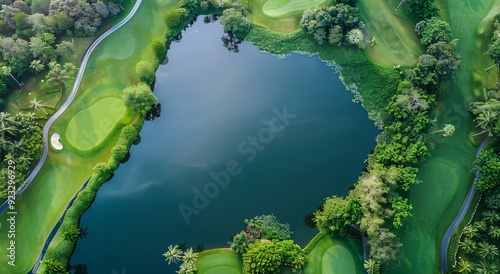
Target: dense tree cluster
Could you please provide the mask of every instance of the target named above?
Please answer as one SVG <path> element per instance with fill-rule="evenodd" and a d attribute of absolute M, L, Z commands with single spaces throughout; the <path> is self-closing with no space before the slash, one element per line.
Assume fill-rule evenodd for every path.
<path fill-rule="evenodd" d="M 150 109 L 153 105 L 158 103 L 157 98 L 153 95 L 149 86 L 143 83 L 139 83 L 138 85 L 134 86 L 129 86 L 123 90 L 123 99 L 126 105 L 133 111 L 140 114 L 145 115 Z"/>
<path fill-rule="evenodd" d="M 436 17 L 439 15 L 440 10 L 434 0 L 411 0 L 410 5 L 410 9 L 418 16 L 420 20 Z"/>
<path fill-rule="evenodd" d="M 477 175 L 477 180 L 475 184 L 478 190 L 484 192 L 490 191 L 500 185 L 500 155 L 492 149 L 488 149 L 483 151 L 475 161 L 473 170 Z"/>
<path fill-rule="evenodd" d="M 243 255 L 243 273 L 248 274 L 265 274 L 280 273 L 280 267 L 284 265 L 292 267 L 296 269 L 302 269 L 307 260 L 307 256 L 301 248 L 291 240 L 284 240 L 286 241 L 270 242 L 264 242 L 260 241 L 255 243 L 251 243 L 247 251 Z"/>
<path fill-rule="evenodd" d="M 361 30 L 364 24 L 360 21 L 358 8 L 346 4 L 340 3 L 329 7 L 316 7 L 305 11 L 302 16 L 300 23 L 301 28 L 314 37 L 318 44 L 323 44 L 328 43 L 332 45 L 340 45 L 345 42 L 349 44 L 363 48 L 363 34 Z"/>
<path fill-rule="evenodd" d="M 11 86 L 16 84 L 17 79 L 31 76 L 47 69 L 50 62 L 57 61 L 60 56 L 72 54 L 74 45 L 68 39 L 62 40 L 64 36 L 93 36 L 98 28 L 102 24 L 102 20 L 110 16 L 116 16 L 121 10 L 120 5 L 112 1 L 106 1 L 70 0 L 34 0 L 32 1 L 14 1 L 3 4 L 0 13 L 0 47 L 1 59 L 10 70 L 9 75 L 4 75 L 1 80 Z"/>
<path fill-rule="evenodd" d="M 230 246 L 237 254 L 242 255 L 243 263 L 243 273 L 247 274 L 254 273 L 279 273 L 280 267 L 284 265 L 292 267 L 296 269 L 302 269 L 307 259 L 305 252 L 290 239 L 292 234 L 289 225 L 279 222 L 274 215 L 264 215 L 244 220 L 247 225 L 246 231 L 242 231 L 231 238 Z"/>
<path fill-rule="evenodd" d="M 29 173 L 33 160 L 39 158 L 41 154 L 43 145 L 43 141 L 41 140 L 42 130 L 41 126 L 38 124 L 36 116 L 33 112 L 18 112 L 14 117 L 6 112 L 0 112 L 0 178 L 0 201 L 5 201 L 10 194 L 8 187 L 9 178 L 16 178 L 12 180 L 16 183 L 16 188 L 20 186 L 24 181 Z"/>
<path fill-rule="evenodd" d="M 500 207 L 500 188 L 497 187 L 495 191 L 486 193 L 485 200 L 485 208 L 474 215 L 474 220 L 468 224 L 463 228 L 459 244 L 458 253 L 460 259 L 452 270 L 451 273 L 498 273 L 500 270 L 499 248 L 500 242 L 500 214 L 498 210 Z"/>

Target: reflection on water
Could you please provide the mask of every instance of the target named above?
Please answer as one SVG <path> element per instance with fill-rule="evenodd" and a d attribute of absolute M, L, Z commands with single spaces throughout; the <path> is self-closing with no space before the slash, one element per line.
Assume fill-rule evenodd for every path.
<path fill-rule="evenodd" d="M 71 264 L 86 263 L 90 273 L 109 273 L 114 269 L 126 268 L 127 273 L 173 273 L 174 268 L 169 268 L 161 255 L 169 244 L 184 242 L 189 246 L 204 244 L 205 248 L 224 247 L 233 233 L 244 229 L 243 219 L 273 212 L 281 221 L 290 223 L 295 241 L 304 246 L 317 232 L 303 225 L 304 216 L 316 208 L 326 196 L 346 194 L 349 186 L 355 182 L 364 164 L 364 159 L 375 144 L 374 139 L 377 131 L 361 106 L 351 103 L 352 94 L 348 93 L 330 69 L 315 57 L 292 55 L 283 60 L 261 52 L 256 47 L 246 43 L 240 45 L 240 53 L 234 55 L 221 45 L 222 28 L 218 23 L 205 25 L 200 20 L 185 32 L 181 42 L 173 44 L 168 54 L 169 62 L 158 70 L 155 94 L 162 105 L 161 116 L 153 121 L 146 122 L 141 133 L 141 143 L 131 149 L 131 159 L 117 170 L 113 179 L 101 187 L 94 203 L 82 218 L 81 225 L 88 228 L 88 238 L 79 241 Z"/>

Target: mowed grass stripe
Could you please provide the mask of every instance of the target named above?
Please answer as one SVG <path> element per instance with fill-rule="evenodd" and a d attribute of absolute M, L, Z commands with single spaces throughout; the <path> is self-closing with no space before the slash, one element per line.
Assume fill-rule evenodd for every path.
<path fill-rule="evenodd" d="M 241 259 L 232 249 L 226 248 L 222 248 L 220 249 L 213 249 L 205 251 L 200 253 L 196 265 L 197 269 L 197 273 L 202 274 L 242 274 L 242 263 Z"/>
<path fill-rule="evenodd" d="M 423 51 L 418 38 L 411 24 L 405 20 L 394 15 L 392 11 L 387 4 L 385 0 L 359 0 L 358 5 L 362 19 L 370 33 L 376 38 L 377 44 L 374 46 L 367 46 L 366 51 L 369 57 L 375 62 L 382 65 L 396 65 L 411 66 L 415 65 Z"/>
<path fill-rule="evenodd" d="M 296 13 L 302 14 L 304 10 L 320 5 L 328 0 L 312 0 L 308 1 L 296 0 L 268 0 L 263 6 L 263 12 L 268 16 L 276 18 L 282 17 L 287 15 L 298 14 Z"/>
<path fill-rule="evenodd" d="M 67 141 L 78 150 L 85 151 L 91 150 L 100 144 L 113 130 L 115 125 L 122 119 L 126 112 L 126 108 L 122 99 L 114 97 L 108 97 L 101 100 L 80 111 L 73 116 L 68 124 L 65 132 Z"/>

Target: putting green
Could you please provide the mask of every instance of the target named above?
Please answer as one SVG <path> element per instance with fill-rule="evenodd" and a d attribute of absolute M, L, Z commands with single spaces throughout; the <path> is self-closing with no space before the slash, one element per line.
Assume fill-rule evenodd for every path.
<path fill-rule="evenodd" d="M 363 273 L 362 265 L 363 261 L 361 243 L 348 238 L 337 236 L 333 237 L 320 233 L 309 243 L 314 245 L 308 255 L 308 261 L 303 272 L 305 274 L 354 274 Z M 309 245 L 306 250 L 310 248 Z"/>
<path fill-rule="evenodd" d="M 99 145 L 112 131 L 115 126 L 122 118 L 126 112 L 126 108 L 122 99 L 115 97 L 108 97 L 98 101 L 87 108 L 84 109 L 75 114 L 68 124 L 66 131 L 66 138 L 69 143 L 77 149 L 83 151 L 87 151 L 92 149 Z"/>
<path fill-rule="evenodd" d="M 319 5 L 327 1 L 328 0 L 312 0 L 308 1 L 296 0 L 268 0 L 263 6 L 263 12 L 268 16 L 278 18 L 276 17 L 281 17 L 297 12 L 301 12 L 305 10 Z"/>
<path fill-rule="evenodd" d="M 232 250 L 228 248 L 223 249 L 216 249 L 205 251 L 199 254 L 199 257 L 196 264 L 197 269 L 197 273 L 204 274 L 218 274 L 222 273 L 227 274 L 242 274 L 242 262 L 239 256 Z"/>
<path fill-rule="evenodd" d="M 345 274 L 356 273 L 356 269 L 352 255 L 348 249 L 341 245 L 336 245 L 331 247 L 325 252 L 323 256 L 322 269 L 322 274 Z"/>

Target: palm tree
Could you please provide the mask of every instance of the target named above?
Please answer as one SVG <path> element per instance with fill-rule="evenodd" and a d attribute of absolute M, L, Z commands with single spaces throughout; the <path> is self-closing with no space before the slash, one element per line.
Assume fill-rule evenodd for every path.
<path fill-rule="evenodd" d="M 183 263 L 186 263 L 194 265 L 195 264 L 198 257 L 198 253 L 194 252 L 193 248 L 189 248 L 184 252 L 182 257 L 183 261 Z"/>
<path fill-rule="evenodd" d="M 482 261 L 477 265 L 476 269 L 476 273 L 481 274 L 497 274 L 498 272 L 498 268 L 496 265 L 487 263 L 488 262 Z"/>
<path fill-rule="evenodd" d="M 480 242 L 478 245 L 478 254 L 483 258 L 488 258 L 492 259 L 499 255 L 499 251 L 497 247 L 495 245 L 484 242 Z"/>
<path fill-rule="evenodd" d="M 463 233 L 466 237 L 471 239 L 478 236 L 478 232 L 477 228 L 469 224 L 470 225 L 465 226 L 463 230 Z"/>
<path fill-rule="evenodd" d="M 190 274 L 195 273 L 196 269 L 193 264 L 188 263 L 184 262 L 180 267 L 178 271 L 175 272 L 178 274 Z"/>
<path fill-rule="evenodd" d="M 445 124 L 445 127 L 444 125 L 443 129 L 432 132 L 429 134 L 432 134 L 440 132 L 444 132 L 446 135 L 447 136 L 451 136 L 453 135 L 455 131 L 455 127 L 453 125 L 449 124 Z"/>
<path fill-rule="evenodd" d="M 371 259 L 370 259 L 366 261 L 365 261 L 363 266 L 366 270 L 368 274 L 377 274 L 379 273 L 379 269 L 380 265 L 375 261 Z"/>
<path fill-rule="evenodd" d="M 496 226 L 491 226 L 488 232 L 488 234 L 491 238 L 495 239 L 499 239 L 500 237 L 500 227 Z"/>
<path fill-rule="evenodd" d="M 457 268 L 459 273 L 463 273 L 468 274 L 473 272 L 474 268 L 474 264 L 468 261 L 464 260 L 461 257 L 458 262 L 458 268 Z"/>
<path fill-rule="evenodd" d="M 30 68 L 31 68 L 37 73 L 41 71 L 45 68 L 45 65 L 39 60 L 33 60 L 30 64 Z"/>
<path fill-rule="evenodd" d="M 44 110 L 45 106 L 41 104 L 41 101 L 37 101 L 36 96 L 31 102 L 30 100 L 31 105 L 29 106 L 32 108 L 36 111 L 38 110 L 42 110 L 46 116 L 47 115 L 49 114 Z"/>
<path fill-rule="evenodd" d="M 478 133 L 474 134 L 474 136 L 482 134 L 488 132 L 488 136 L 492 136 L 492 130 L 495 125 L 495 120 L 498 116 L 498 112 L 491 110 L 487 110 L 479 113 L 480 114 L 476 117 L 476 121 L 479 123 L 475 127 L 480 127 L 484 129 L 483 131 Z"/>
<path fill-rule="evenodd" d="M 20 155 L 17 153 L 24 152 L 26 151 L 25 145 L 25 142 L 23 140 L 17 141 L 18 140 L 14 141 L 9 149 L 9 153 L 10 152 L 14 155 Z"/>
<path fill-rule="evenodd" d="M 469 238 L 464 239 L 466 240 L 460 242 L 459 244 L 460 248 L 461 246 L 467 254 L 471 254 L 475 252 L 477 246 L 476 242 Z"/>
<path fill-rule="evenodd" d="M 89 234 L 88 229 L 87 227 L 83 228 L 81 227 L 79 228 L 80 232 L 79 237 L 81 239 L 86 239 L 88 235 Z"/>
<path fill-rule="evenodd" d="M 178 245 L 173 246 L 171 245 L 168 246 L 168 251 L 163 254 L 161 254 L 165 257 L 168 264 L 174 263 L 178 263 L 181 260 L 182 256 L 182 252 L 179 248 Z"/>
<path fill-rule="evenodd" d="M 495 211 L 491 210 L 487 210 L 483 212 L 482 215 L 485 221 L 486 221 L 491 224 L 493 224 L 500 220 L 500 215 Z"/>
<path fill-rule="evenodd" d="M 6 66 L 2 66 L 1 69 L 1 74 L 6 76 L 9 75 L 10 75 L 11 78 L 20 86 L 22 86 L 22 84 L 13 76 L 11 72 L 12 72 L 10 67 Z"/>
<path fill-rule="evenodd" d="M 476 227 L 477 231 L 480 232 L 487 232 L 485 231 L 489 228 L 488 227 L 485 221 L 483 220 L 479 221 L 474 222 L 473 226 Z"/>

